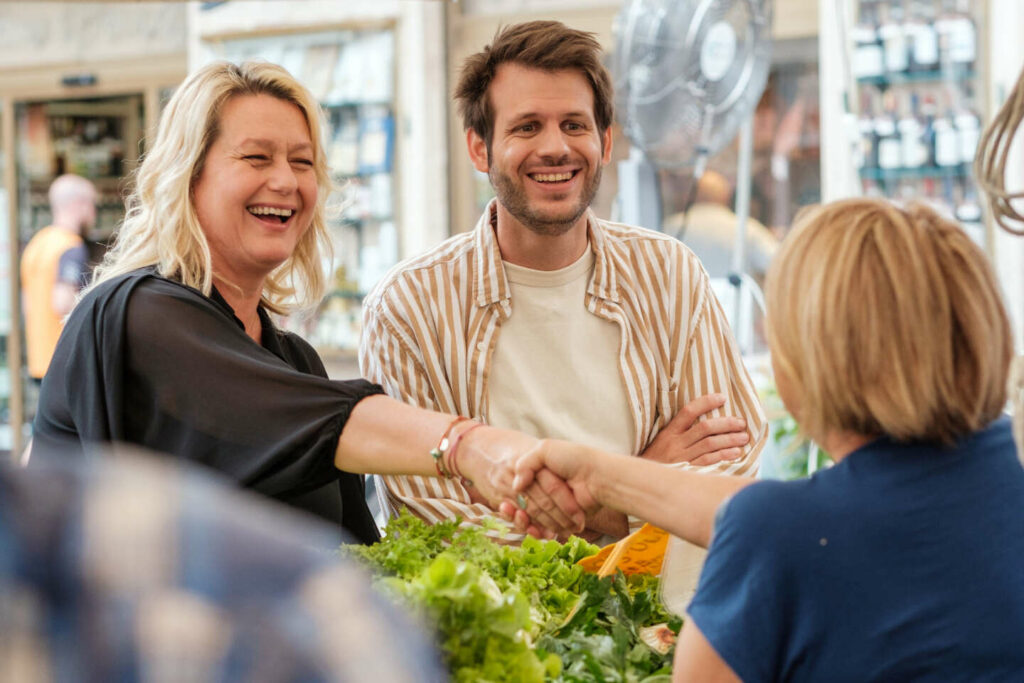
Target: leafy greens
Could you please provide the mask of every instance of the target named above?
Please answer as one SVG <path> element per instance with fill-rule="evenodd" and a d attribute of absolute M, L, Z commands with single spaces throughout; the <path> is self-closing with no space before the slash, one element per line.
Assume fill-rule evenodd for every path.
<path fill-rule="evenodd" d="M 385 539 L 372 546 L 344 546 L 343 551 L 361 559 L 371 568 L 377 587 L 433 624 L 454 682 L 609 682 L 650 683 L 669 680 L 672 646 L 652 647 L 649 643 L 678 633 L 682 621 L 667 614 L 658 600 L 658 577 L 646 575 L 600 577 L 584 572 L 575 562 L 597 552 L 598 548 L 575 536 L 564 543 L 526 538 L 520 547 L 495 543 L 481 527 L 460 527 L 458 519 L 430 525 L 405 512 L 387 526 Z"/>

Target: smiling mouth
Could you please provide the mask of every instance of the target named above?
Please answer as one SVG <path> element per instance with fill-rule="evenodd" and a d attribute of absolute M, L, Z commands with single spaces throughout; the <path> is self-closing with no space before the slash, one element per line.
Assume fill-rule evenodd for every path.
<path fill-rule="evenodd" d="M 558 183 L 567 181 L 573 178 L 578 172 L 577 170 L 559 173 L 531 173 L 527 175 L 535 181 L 542 183 Z"/>
<path fill-rule="evenodd" d="M 264 220 L 276 220 L 281 224 L 285 223 L 295 214 L 295 210 L 272 207 L 261 206 L 247 207 L 250 214 Z"/>

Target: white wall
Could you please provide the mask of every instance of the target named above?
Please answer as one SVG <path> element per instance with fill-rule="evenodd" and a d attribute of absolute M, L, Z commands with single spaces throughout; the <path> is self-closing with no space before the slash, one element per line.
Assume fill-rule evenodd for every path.
<path fill-rule="evenodd" d="M 1019 0 L 990 0 L 987 47 L 990 78 L 988 109 L 991 119 L 1006 100 L 1024 65 L 1024 4 Z M 995 226 L 992 237 L 995 264 L 1013 324 L 1018 353 L 1024 353 L 1024 237 L 1015 236 Z M 1018 130 L 1006 168 L 1005 188 L 1012 192 L 1024 192 L 1024 130 Z M 1018 204 L 1018 211 L 1024 205 Z"/>
<path fill-rule="evenodd" d="M 850 88 L 849 73 L 844 56 L 851 53 L 849 30 L 853 23 L 852 3 L 846 0 L 819 0 L 819 90 L 821 169 L 821 199 L 826 202 L 862 194 L 860 182 L 852 160 L 852 135 L 858 134 L 854 122 L 849 118 L 844 101 L 844 95 Z"/>
<path fill-rule="evenodd" d="M 112 2 L 0 2 L 0 66 L 18 68 L 77 62 L 82 64 L 121 59 L 136 59 L 141 55 L 152 56 L 182 54 L 185 49 L 185 6 L 179 2 L 154 2 L 134 3 Z"/>

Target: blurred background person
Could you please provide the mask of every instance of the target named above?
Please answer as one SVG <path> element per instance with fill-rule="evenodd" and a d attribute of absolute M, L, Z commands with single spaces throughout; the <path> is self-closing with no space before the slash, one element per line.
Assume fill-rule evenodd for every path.
<path fill-rule="evenodd" d="M 683 213 L 678 213 L 665 220 L 664 232 L 678 237 L 696 254 L 711 278 L 726 278 L 733 270 L 733 255 L 737 245 L 738 228 L 736 215 L 733 211 L 734 189 L 728 179 L 722 173 L 709 169 L 701 177 L 697 185 L 693 205 Z M 778 247 L 778 240 L 775 235 L 756 219 L 748 216 L 746 228 L 745 258 L 748 269 L 758 282 L 762 282 L 768 266 Z"/>
<path fill-rule="evenodd" d="M 37 232 L 28 243 L 22 255 L 20 270 L 24 313 L 28 374 L 34 382 L 39 383 L 49 367 L 63 324 L 88 276 L 88 251 L 82 236 L 96 221 L 97 190 L 89 180 L 74 174 L 58 176 L 50 186 L 48 194 L 53 223 Z"/>

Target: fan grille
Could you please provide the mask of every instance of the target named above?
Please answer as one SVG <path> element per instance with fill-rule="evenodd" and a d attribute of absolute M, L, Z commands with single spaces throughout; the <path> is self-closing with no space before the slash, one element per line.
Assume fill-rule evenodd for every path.
<path fill-rule="evenodd" d="M 663 167 L 692 166 L 703 149 L 711 155 L 730 141 L 744 117 L 749 115 L 765 85 L 770 61 L 770 3 L 766 0 L 627 0 L 615 22 L 617 52 L 614 64 L 619 116 L 628 138 L 656 164 Z"/>

